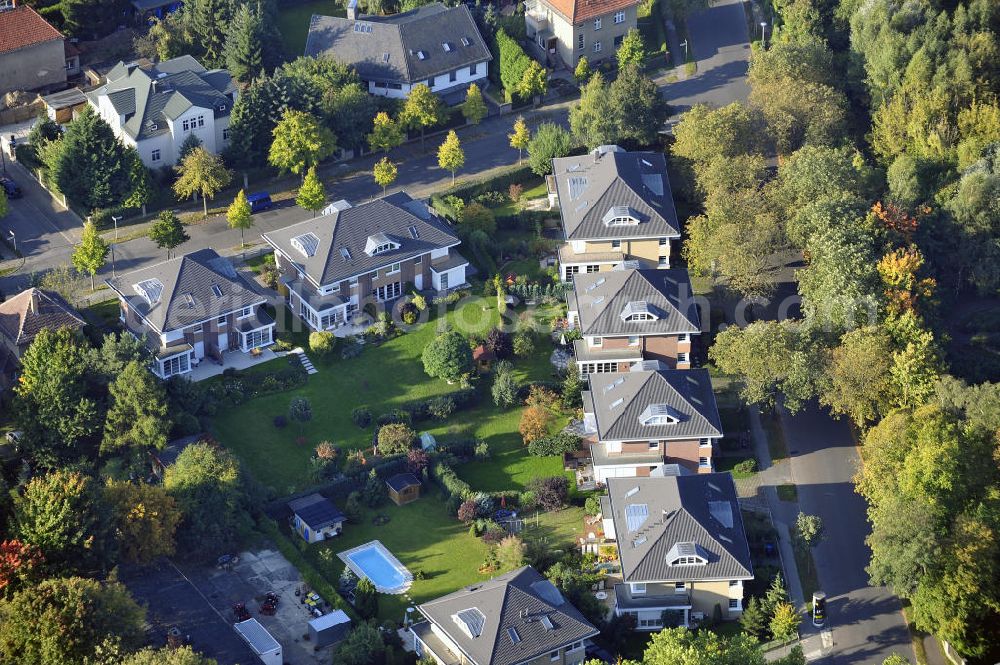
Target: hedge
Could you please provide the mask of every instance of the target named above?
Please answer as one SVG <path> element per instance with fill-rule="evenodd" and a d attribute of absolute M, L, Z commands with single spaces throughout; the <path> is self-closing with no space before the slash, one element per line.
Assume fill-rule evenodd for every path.
<path fill-rule="evenodd" d="M 471 497 L 474 493 L 470 485 L 466 482 L 460 479 L 452 468 L 448 465 L 442 462 L 436 462 L 431 465 L 430 470 L 431 478 L 436 481 L 448 498 L 457 498 L 465 500 Z"/>
<path fill-rule="evenodd" d="M 317 593 L 334 608 L 343 610 L 350 616 L 353 621 L 358 621 L 359 617 L 351 606 L 307 559 L 304 555 L 282 531 L 274 521 L 264 518 L 258 524 L 259 529 L 274 542 L 277 548 L 281 553 L 299 572 L 304 581 Z"/>
<path fill-rule="evenodd" d="M 464 200 L 470 200 L 488 191 L 495 191 L 506 192 L 511 184 L 517 183 L 522 184 L 538 179 L 527 164 L 515 165 L 501 171 L 497 175 L 466 182 L 431 195 L 431 205 L 440 213 L 453 221 L 457 221 L 456 212 L 443 199 L 447 196 L 455 196 Z"/>

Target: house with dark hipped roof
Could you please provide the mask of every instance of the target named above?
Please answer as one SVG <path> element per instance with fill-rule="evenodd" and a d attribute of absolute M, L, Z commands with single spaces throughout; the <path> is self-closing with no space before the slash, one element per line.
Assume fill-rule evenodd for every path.
<path fill-rule="evenodd" d="M 582 57 L 586 56 L 589 62 L 595 63 L 605 58 L 613 58 L 628 31 L 637 27 L 637 10 L 640 0 L 528 0 L 525 5 L 526 34 L 537 52 L 549 66 L 573 69 Z"/>
<path fill-rule="evenodd" d="M 431 658 L 440 665 L 577 665 L 585 659 L 585 642 L 598 634 L 597 630 L 572 604 L 567 601 L 553 584 L 529 565 L 419 605 L 419 610 L 426 620 L 411 626 L 414 650 L 420 658 Z"/>
<path fill-rule="evenodd" d="M 329 330 L 350 324 L 367 303 L 387 304 L 403 296 L 406 284 L 418 290 L 443 293 L 465 285 L 468 261 L 455 250 L 461 242 L 447 222 L 432 212 L 425 202 L 413 199 L 403 191 L 355 206 L 344 200 L 333 203 L 319 216 L 261 235 L 274 248 L 276 264 L 280 273 L 281 291 L 286 296 L 288 307 L 314 330 Z"/>
<path fill-rule="evenodd" d="M 119 297 L 121 323 L 128 331 L 145 343 L 153 355 L 152 371 L 162 378 L 185 374 L 206 357 L 223 364 L 223 354 L 229 352 L 250 353 L 273 344 L 275 323 L 264 309 L 267 298 L 251 279 L 240 274 L 229 260 L 211 249 L 203 249 L 104 281 Z"/>
<path fill-rule="evenodd" d="M 154 64 L 119 63 L 107 73 L 105 84 L 87 94 L 89 104 L 112 128 L 117 137 L 127 145 L 135 147 L 146 166 L 155 168 L 175 165 L 185 140 L 193 134 L 209 153 L 220 153 L 229 143 L 229 126 L 231 110 L 238 96 L 237 86 L 229 72 L 221 69 L 207 70 L 193 57 L 186 55 Z"/>
<path fill-rule="evenodd" d="M 718 605 L 724 618 L 733 618 L 743 611 L 743 582 L 753 579 L 752 565 L 734 482 L 729 473 L 681 474 L 648 478 L 613 478 L 608 480 L 608 496 L 602 502 L 602 515 L 605 537 L 617 541 L 623 581 L 615 586 L 615 614 L 635 616 L 638 630 L 661 630 L 665 614 L 673 614 L 670 625 L 688 626 L 693 615 L 712 616 Z"/>
<path fill-rule="evenodd" d="M 571 281 L 576 274 L 608 271 L 624 261 L 633 261 L 641 268 L 670 268 L 671 240 L 680 238 L 680 228 L 667 176 L 664 154 L 654 152 L 628 152 L 616 145 L 604 145 L 585 155 L 553 159 L 553 173 L 547 179 L 550 205 L 559 205 L 565 242 L 559 249 L 560 276 L 563 281 Z"/>
<path fill-rule="evenodd" d="M 693 296 L 687 270 L 634 269 L 625 261 L 610 271 L 577 275 L 573 281 L 573 290 L 567 294 L 569 324 L 581 332 L 582 338 L 574 342 L 575 359 L 581 376 L 597 373 L 615 373 L 628 371 L 635 364 L 644 361 L 660 361 L 671 369 L 688 369 L 691 365 L 690 355 L 692 337 L 701 333 L 701 326 L 698 307 Z"/>
<path fill-rule="evenodd" d="M 34 288 L 30 288 L 0 303 L 0 384 L 0 388 L 10 387 L 16 377 L 21 357 L 38 334 L 44 329 L 53 330 L 66 327 L 77 330 L 84 328 L 85 319 L 59 295 Z"/>
<path fill-rule="evenodd" d="M 713 456 L 717 443 L 723 435 L 719 414 L 709 375 L 705 369 L 676 370 L 666 369 L 660 361 L 642 361 L 633 366 L 629 372 L 618 374 L 590 374 L 589 389 L 583 392 L 585 445 L 589 445 L 595 481 L 600 484 L 614 477 L 645 477 L 663 474 L 669 465 L 678 464 L 701 474 L 713 471 Z"/>
<path fill-rule="evenodd" d="M 406 98 L 413 86 L 423 83 L 436 93 L 455 103 L 462 100 L 464 90 L 473 82 L 486 83 L 491 54 L 479 31 L 468 7 L 462 3 L 452 8 L 436 1 L 411 11 L 388 16 L 362 15 L 357 14 L 357 0 L 349 0 L 346 18 L 317 15 L 312 16 L 305 49 L 305 56 L 326 56 L 353 67 L 371 94 L 396 98 Z"/>

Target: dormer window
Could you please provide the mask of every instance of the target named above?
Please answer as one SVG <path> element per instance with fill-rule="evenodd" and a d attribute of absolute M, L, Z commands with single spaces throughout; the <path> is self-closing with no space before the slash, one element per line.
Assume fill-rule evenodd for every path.
<path fill-rule="evenodd" d="M 301 253 L 304 257 L 310 257 L 314 256 L 318 247 L 319 239 L 314 233 L 310 232 L 299 236 L 294 237 L 291 241 L 292 246 Z"/>
<path fill-rule="evenodd" d="M 639 417 L 640 423 L 645 426 L 660 426 L 677 424 L 680 420 L 676 411 L 671 407 L 665 404 L 649 404 Z"/>
<path fill-rule="evenodd" d="M 481 635 L 485 624 L 486 616 L 477 608 L 471 608 L 462 610 L 452 616 L 453 622 L 470 638 L 476 638 Z"/>
<path fill-rule="evenodd" d="M 622 310 L 620 317 L 623 322 L 629 322 L 652 321 L 660 319 L 657 313 L 646 301 L 632 301 L 627 303 L 626 307 Z"/>
<path fill-rule="evenodd" d="M 368 237 L 366 244 L 365 251 L 369 256 L 373 256 L 396 249 L 400 247 L 399 243 L 393 241 L 383 233 L 379 232 Z"/>
<path fill-rule="evenodd" d="M 629 206 L 612 206 L 605 214 L 602 220 L 605 225 L 609 227 L 638 225 L 640 220 L 637 212 Z"/>
<path fill-rule="evenodd" d="M 708 565 L 708 554 L 702 547 L 692 542 L 677 542 L 666 555 L 666 561 L 669 566 Z"/>
<path fill-rule="evenodd" d="M 148 305 L 152 305 L 160 300 L 163 288 L 163 284 L 157 279 L 149 279 L 138 283 L 133 286 L 134 291 L 146 300 Z"/>

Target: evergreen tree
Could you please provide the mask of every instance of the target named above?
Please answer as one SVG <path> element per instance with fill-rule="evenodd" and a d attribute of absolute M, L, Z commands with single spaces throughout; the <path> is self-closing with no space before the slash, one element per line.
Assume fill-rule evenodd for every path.
<path fill-rule="evenodd" d="M 166 444 L 171 424 L 164 385 L 139 362 L 133 361 L 126 365 L 123 371 L 109 386 L 109 406 L 105 424 L 104 438 L 101 444 L 101 452 L 106 454 L 124 449 L 142 450 L 150 447 L 161 450 Z"/>
<path fill-rule="evenodd" d="M 249 3 L 240 6 L 236 9 L 231 22 L 226 42 L 226 66 L 235 79 L 244 85 L 248 85 L 252 80 L 266 73 L 267 50 L 266 33 L 262 16 L 259 8 L 254 8 Z"/>
<path fill-rule="evenodd" d="M 315 166 L 310 166 L 296 197 L 296 204 L 306 210 L 312 211 L 314 215 L 325 207 L 326 203 L 326 195 L 324 185 L 317 175 Z"/>
<path fill-rule="evenodd" d="M 230 0 L 190 0 L 191 23 L 193 32 L 198 44 L 204 49 L 203 64 L 210 67 L 222 67 L 225 63 L 226 32 L 230 17 Z"/>

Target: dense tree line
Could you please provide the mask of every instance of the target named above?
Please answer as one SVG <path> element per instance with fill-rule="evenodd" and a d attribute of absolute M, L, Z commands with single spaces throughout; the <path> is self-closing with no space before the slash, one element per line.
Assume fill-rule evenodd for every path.
<path fill-rule="evenodd" d="M 784 321 L 764 321 L 720 332 L 708 354 L 721 370 L 742 377 L 745 400 L 770 406 L 780 397 L 791 410 L 816 397 L 836 415 L 850 417 L 864 434 L 864 465 L 857 482 L 870 507 L 873 583 L 886 583 L 912 603 L 916 627 L 940 635 L 965 655 L 984 659 L 1000 643 L 997 575 L 1000 479 L 997 474 L 1000 398 L 993 384 L 969 387 L 947 375 L 942 344 L 947 301 L 964 294 L 994 293 L 1000 281 L 1000 195 L 997 162 L 1000 151 L 999 7 L 991 1 L 965 0 L 945 5 L 925 0 L 900 5 L 887 1 L 792 0 L 776 3 L 779 17 L 773 43 L 766 51 L 755 45 L 751 60 L 749 105 L 713 109 L 697 106 L 678 124 L 673 151 L 704 211 L 689 220 L 684 253 L 692 270 L 716 276 L 741 296 L 771 296 L 783 249 L 802 254 L 805 263 L 795 276 L 802 310 Z"/>

